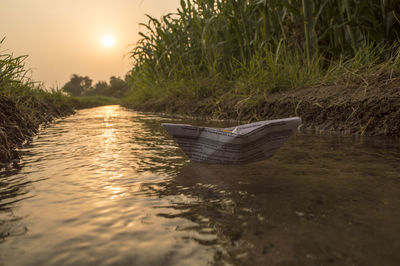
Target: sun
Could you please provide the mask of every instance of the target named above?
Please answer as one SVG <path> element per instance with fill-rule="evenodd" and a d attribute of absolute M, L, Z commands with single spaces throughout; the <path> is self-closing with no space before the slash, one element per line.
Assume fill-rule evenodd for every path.
<path fill-rule="evenodd" d="M 114 36 L 110 35 L 104 35 L 101 40 L 102 45 L 105 47 L 111 47 L 115 45 L 115 40 Z"/>

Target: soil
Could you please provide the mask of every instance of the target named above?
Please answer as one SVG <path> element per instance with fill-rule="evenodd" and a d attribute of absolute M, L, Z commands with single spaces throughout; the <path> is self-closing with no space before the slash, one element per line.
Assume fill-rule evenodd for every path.
<path fill-rule="evenodd" d="M 201 99 L 171 98 L 163 100 L 153 99 L 132 107 L 137 110 L 143 111 L 160 112 L 170 115 L 180 115 L 206 119 L 233 120 L 241 123 L 295 116 L 300 116 L 303 122 L 301 129 L 310 129 L 320 132 L 337 132 L 360 135 L 400 137 L 400 74 L 392 76 L 388 74 L 346 83 L 295 90 L 269 95 L 236 95 L 231 93 Z M 51 99 L 38 99 L 31 96 L 12 97 L 0 95 L 0 168 L 12 162 L 18 162 L 20 157 L 17 151 L 18 146 L 35 134 L 41 124 L 50 122 L 56 118 L 74 113 L 72 106 L 58 103 Z"/>
<path fill-rule="evenodd" d="M 30 96 L 13 97 L 0 95 L 0 169 L 11 163 L 17 163 L 20 158 L 17 148 L 25 141 L 34 135 L 37 131 L 40 125 L 44 123 L 48 123 L 56 118 L 74 113 L 72 106 L 58 103 L 52 99 L 40 99 Z"/>
<path fill-rule="evenodd" d="M 186 99 L 174 98 L 164 102 L 155 101 L 149 101 L 133 107 L 137 110 L 145 111 L 162 112 L 169 114 L 225 120 L 236 120 L 241 123 L 295 116 L 300 116 L 303 122 L 301 129 L 311 129 L 321 132 L 331 131 L 349 134 L 380 136 L 400 137 L 400 74 L 394 75 L 387 74 L 362 79 L 345 83 L 295 90 L 267 95 L 235 95 L 231 93 L 216 97 L 190 101 Z"/>

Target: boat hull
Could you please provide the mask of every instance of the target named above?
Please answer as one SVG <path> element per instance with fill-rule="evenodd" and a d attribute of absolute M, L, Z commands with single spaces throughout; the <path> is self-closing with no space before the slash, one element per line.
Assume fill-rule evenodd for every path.
<path fill-rule="evenodd" d="M 302 121 L 297 117 L 291 118 L 258 122 L 233 128 L 227 128 L 219 129 L 177 124 L 162 124 L 165 129 L 173 138 L 179 146 L 192 161 L 223 164 L 240 164 L 253 162 L 269 158 L 280 148 Z"/>

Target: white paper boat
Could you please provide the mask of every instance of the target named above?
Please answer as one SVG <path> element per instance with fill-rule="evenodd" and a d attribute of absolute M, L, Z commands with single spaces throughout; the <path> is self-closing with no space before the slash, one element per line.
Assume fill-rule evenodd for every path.
<path fill-rule="evenodd" d="M 192 161 L 226 164 L 236 164 L 247 163 L 262 160 L 271 157 L 282 145 L 289 137 L 292 133 L 301 123 L 301 118 L 296 117 L 290 118 L 262 121 L 229 128 L 214 128 L 194 126 L 186 124 L 179 124 L 163 123 L 162 126 L 169 133 L 179 146 Z"/>

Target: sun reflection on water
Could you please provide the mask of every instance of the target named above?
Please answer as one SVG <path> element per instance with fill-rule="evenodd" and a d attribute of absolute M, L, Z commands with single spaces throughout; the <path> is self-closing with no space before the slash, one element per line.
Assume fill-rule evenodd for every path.
<path fill-rule="evenodd" d="M 106 106 L 102 114 L 104 118 L 104 122 L 102 124 L 102 133 L 100 137 L 102 140 L 100 143 L 104 144 L 103 145 L 104 150 L 108 152 L 111 148 L 117 144 L 117 134 L 114 123 L 113 124 L 114 120 L 118 118 L 120 114 L 119 110 L 119 106 Z"/>
<path fill-rule="evenodd" d="M 115 185 L 122 176 L 122 174 L 119 169 L 116 169 L 117 162 L 120 160 L 120 151 L 118 151 L 118 146 L 121 142 L 119 139 L 119 133 L 116 128 L 119 126 L 115 124 L 115 121 L 119 121 L 120 113 L 120 106 L 106 106 L 99 115 L 103 117 L 101 132 L 99 136 L 101 140 L 96 143 L 100 143 L 100 147 L 98 156 L 96 156 L 96 162 L 100 167 L 95 171 L 99 176 L 103 177 L 103 187 L 109 200 L 113 200 L 117 198 L 124 197 L 126 194 L 123 188 Z"/>
<path fill-rule="evenodd" d="M 138 113 L 116 105 L 79 110 L 75 115 L 44 128 L 29 146 L 29 153 L 23 154 L 26 165 L 11 175 L 2 176 L 3 189 L 0 218 L 0 265 L 26 265 L 214 265 L 325 264 L 332 261 L 337 264 L 376 265 L 394 265 L 399 259 L 397 244 L 400 230 L 399 209 L 399 147 L 397 142 L 354 143 L 354 139 L 298 134 L 270 160 L 249 165 L 231 166 L 190 163 L 159 125 L 163 122 L 184 123 L 195 121 L 180 121 Z"/>

